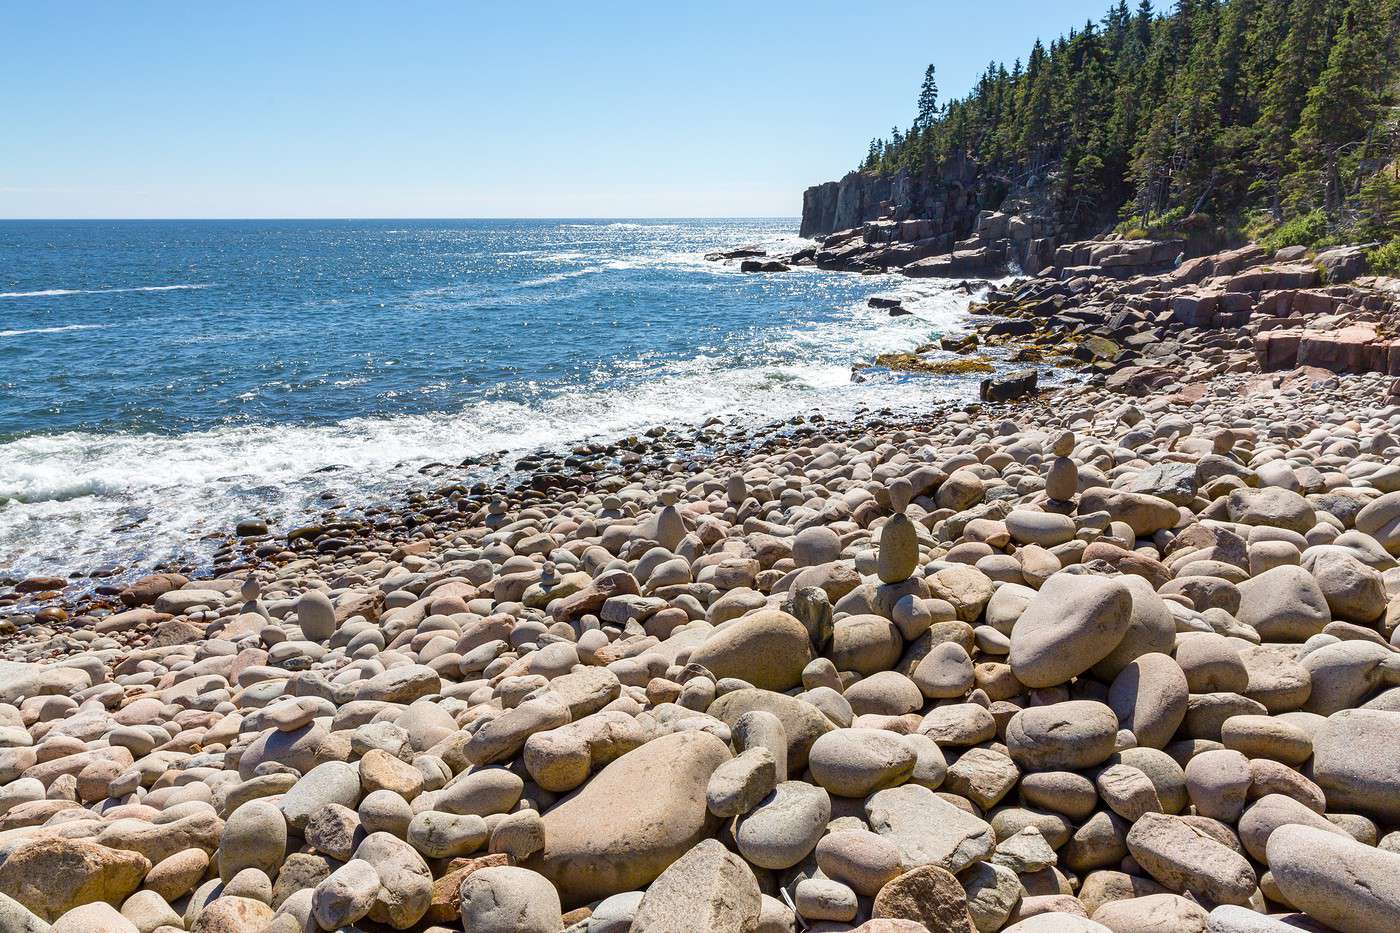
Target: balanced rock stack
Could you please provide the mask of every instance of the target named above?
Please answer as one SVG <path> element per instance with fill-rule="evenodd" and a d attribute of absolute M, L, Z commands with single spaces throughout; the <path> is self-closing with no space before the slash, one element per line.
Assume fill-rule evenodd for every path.
<path fill-rule="evenodd" d="M 703 460 L 596 475 L 571 491 L 509 490 L 449 526 L 276 557 L 253 575 L 177 582 L 73 635 L 7 645 L 0 675 L 0 931 L 295 933 L 312 930 L 647 933 L 662 931 L 1175 931 L 1400 931 L 1400 408 L 1377 405 L 1368 382 L 1292 388 L 1257 398 L 1227 380 L 1185 409 L 1164 398 L 1133 406 L 1089 388 L 1049 410 L 945 414 L 908 428 L 808 427 Z"/>

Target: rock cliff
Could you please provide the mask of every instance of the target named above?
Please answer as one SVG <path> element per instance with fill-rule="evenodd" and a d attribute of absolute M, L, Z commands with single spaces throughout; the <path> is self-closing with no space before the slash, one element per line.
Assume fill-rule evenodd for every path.
<path fill-rule="evenodd" d="M 937 228 L 935 233 L 949 233 L 957 237 L 965 236 L 971 228 L 979 210 L 998 205 L 1006 193 L 993 190 L 998 185 L 981 176 L 975 163 L 966 160 L 947 164 L 938 174 L 918 175 L 903 171 L 888 175 L 868 172 L 849 171 L 842 179 L 810 187 L 804 193 L 801 235 L 815 238 L 836 231 L 858 227 L 868 221 L 885 218 L 898 221 L 910 219 L 928 220 Z"/>
<path fill-rule="evenodd" d="M 1043 175 L 1013 180 L 983 172 L 974 161 L 963 160 L 945 165 L 936 174 L 849 172 L 842 179 L 809 187 L 804 193 L 800 235 L 825 240 L 828 249 L 835 246 L 828 237 L 837 232 L 839 242 L 847 241 L 841 231 L 858 231 L 866 243 L 900 247 L 877 264 L 905 266 L 922 259 L 991 247 L 999 263 L 1011 262 L 1032 272 L 1051 264 L 1054 247 L 1069 238 L 1069 225 L 1056 215 L 1051 202 L 1052 179 Z M 988 218 L 1000 225 L 1000 229 L 988 229 Z M 980 259 L 967 267 L 988 265 Z M 859 244 L 850 244 L 845 250 L 857 249 Z"/>

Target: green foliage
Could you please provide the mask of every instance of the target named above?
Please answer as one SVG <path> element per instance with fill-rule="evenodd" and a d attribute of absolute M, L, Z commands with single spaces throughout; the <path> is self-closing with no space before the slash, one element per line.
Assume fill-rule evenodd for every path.
<path fill-rule="evenodd" d="M 1394 235 L 1395 231 L 1400 230 L 1400 163 L 1381 169 L 1363 181 L 1356 199 L 1357 216 L 1352 228 L 1359 240 L 1384 240 Z"/>
<path fill-rule="evenodd" d="M 1187 209 L 1183 206 L 1168 209 L 1161 213 L 1149 216 L 1133 214 L 1117 225 L 1114 231 L 1129 239 L 1156 238 L 1168 238 L 1178 235 L 1182 232 L 1182 223 L 1188 215 Z"/>
<path fill-rule="evenodd" d="M 911 129 L 872 142 L 862 169 L 934 174 L 944 166 L 972 163 L 982 179 L 1005 178 L 1017 183 L 1048 180 L 1061 216 L 1087 230 L 1123 217 L 1120 229 L 1148 232 L 1167 228 L 1190 215 L 1208 214 L 1232 228 L 1253 217 L 1256 228 L 1280 240 L 1340 235 L 1354 224 L 1369 237 L 1388 240 L 1400 230 L 1400 184 L 1377 179 L 1377 168 L 1393 160 L 1400 149 L 1400 131 L 1385 123 L 1399 96 L 1394 80 L 1400 52 L 1400 0 L 1180 0 L 1160 15 L 1144 0 L 1134 10 L 1120 0 L 1097 22 L 1089 22 L 1047 43 L 1036 40 L 1022 64 L 989 64 L 968 95 L 939 104 L 933 65 L 926 71 Z"/>
<path fill-rule="evenodd" d="M 1400 276 L 1400 237 L 1396 237 L 1389 242 L 1368 252 L 1367 256 L 1371 273 L 1380 275 Z"/>
<path fill-rule="evenodd" d="M 1259 244 L 1270 251 L 1292 246 L 1315 246 L 1323 244 L 1328 234 L 1328 219 L 1323 211 L 1317 209 L 1292 218 L 1280 224 L 1258 237 Z"/>
<path fill-rule="evenodd" d="M 938 88 L 935 76 L 935 68 L 934 64 L 928 64 L 917 101 L 917 111 L 913 127 L 917 129 L 921 129 L 931 124 L 936 119 L 938 111 Z"/>

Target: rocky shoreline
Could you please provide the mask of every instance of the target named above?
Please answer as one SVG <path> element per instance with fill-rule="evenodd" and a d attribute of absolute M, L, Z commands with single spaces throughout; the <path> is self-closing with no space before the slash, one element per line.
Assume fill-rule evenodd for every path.
<path fill-rule="evenodd" d="M 1073 366 L 1081 380 L 1047 387 L 1022 374 L 989 377 L 980 403 L 836 422 L 815 416 L 753 430 L 716 423 L 520 459 L 515 483 L 443 481 L 408 502 L 275 533 L 251 520 L 230 538 L 213 577 L 161 574 L 63 603 L 57 580 L 21 581 L 12 608 L 34 607 L 0 647 L 0 930 L 168 933 L 379 931 L 959 931 L 1374 931 L 1400 929 L 1400 413 L 1390 388 L 1395 286 L 1349 262 L 1241 250 L 1158 264 L 1169 248 L 1110 241 L 1054 249 L 1055 265 L 986 294 L 971 335 L 950 336 L 919 359 L 971 362 L 990 345 L 1032 366 Z"/>
<path fill-rule="evenodd" d="M 1015 257 L 1035 256 L 1032 275 L 993 290 L 970 311 L 992 319 L 973 328 L 971 336 L 948 336 L 915 352 L 873 360 L 875 366 L 936 374 L 991 371 L 991 360 L 981 357 L 959 362 L 948 354 L 968 355 L 990 345 L 1010 348 L 1010 361 L 1071 367 L 1113 390 L 1138 398 L 1173 383 L 1194 383 L 1228 371 L 1273 373 L 1298 370 L 1326 379 L 1325 373 L 1400 375 L 1400 343 L 1395 322 L 1400 315 L 1400 279 L 1367 275 L 1364 247 L 1340 246 L 1313 254 L 1299 247 L 1271 253 L 1253 244 L 1189 258 L 1185 240 L 1131 240 L 1117 237 L 1063 244 L 1028 238 L 1033 229 L 1012 215 L 983 211 L 971 236 L 948 254 L 924 254 L 946 243 L 921 239 L 920 221 L 879 220 L 828 235 L 815 247 L 775 259 L 757 259 L 753 248 L 707 256 L 719 262 L 741 255 L 753 271 L 780 271 L 806 265 L 865 274 L 893 272 L 912 277 L 958 277 L 969 291 L 988 284 L 983 276 L 1019 271 Z M 983 383 L 982 399 L 1002 402 L 1024 397 L 1039 389 L 1032 373 L 1018 373 Z M 897 301 L 871 300 L 894 315 L 909 313 Z"/>

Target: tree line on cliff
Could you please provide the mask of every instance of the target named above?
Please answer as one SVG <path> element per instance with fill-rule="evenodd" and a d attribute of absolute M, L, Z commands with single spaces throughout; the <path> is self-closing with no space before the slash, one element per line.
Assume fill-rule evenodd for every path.
<path fill-rule="evenodd" d="M 934 66 L 930 66 L 919 93 L 917 114 L 909 128 L 871 142 L 862 170 L 933 175 L 952 160 L 971 159 L 990 190 L 1040 186 L 1061 220 L 1088 231 L 1116 222 L 1123 232 L 1154 233 L 1203 215 L 1271 245 L 1315 244 L 1342 239 L 1388 241 L 1400 234 L 1400 118 L 1395 70 L 1400 53 L 1400 0 L 1182 0 L 1160 14 L 1145 0 L 1133 10 L 1122 0 L 1104 16 L 1044 45 L 1038 39 L 1023 62 L 990 64 L 968 95 L 939 105 Z"/>

